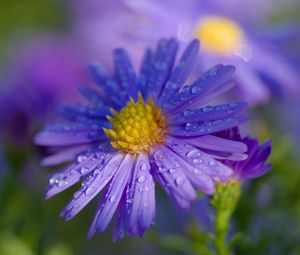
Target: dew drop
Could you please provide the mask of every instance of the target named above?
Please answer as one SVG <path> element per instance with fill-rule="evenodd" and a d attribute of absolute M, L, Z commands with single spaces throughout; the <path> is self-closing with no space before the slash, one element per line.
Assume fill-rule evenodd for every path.
<path fill-rule="evenodd" d="M 191 89 L 191 93 L 194 94 L 198 93 L 203 89 L 201 87 L 197 86 L 193 86 Z"/>
<path fill-rule="evenodd" d="M 170 168 L 169 170 L 168 168 L 168 173 L 172 174 L 176 173 L 176 169 L 174 168 Z"/>
<path fill-rule="evenodd" d="M 155 159 L 161 161 L 163 157 L 163 153 L 159 150 L 155 152 L 153 156 L 154 156 Z"/>
<path fill-rule="evenodd" d="M 92 186 L 88 188 L 85 192 L 86 195 L 89 196 L 95 193 L 96 189 L 96 188 Z"/>
<path fill-rule="evenodd" d="M 186 157 L 189 159 L 193 159 L 198 158 L 201 156 L 201 152 L 200 154 L 199 150 L 193 149 L 195 150 L 192 150 L 186 153 Z"/>
<path fill-rule="evenodd" d="M 73 198 L 76 199 L 80 196 L 81 192 L 77 191 L 73 194 Z"/>
<path fill-rule="evenodd" d="M 144 203 L 144 207 L 149 208 L 150 207 L 149 203 L 145 202 Z"/>
<path fill-rule="evenodd" d="M 58 187 L 61 188 L 65 187 L 68 183 L 66 180 L 60 180 L 57 184 Z"/>
<path fill-rule="evenodd" d="M 146 178 L 145 176 L 141 175 L 142 176 L 138 177 L 137 181 L 140 183 L 141 183 L 145 182 Z"/>
<path fill-rule="evenodd" d="M 203 173 L 202 170 L 198 169 L 199 168 L 195 168 L 194 171 L 195 174 L 200 175 Z"/>
<path fill-rule="evenodd" d="M 175 180 L 175 184 L 177 185 L 181 185 L 183 181 L 183 178 L 181 177 L 177 177 Z"/>
<path fill-rule="evenodd" d="M 140 165 L 140 170 L 144 171 L 148 170 L 148 166 L 144 163 Z"/>
<path fill-rule="evenodd" d="M 90 170 L 86 167 L 82 167 L 80 170 L 80 171 L 81 174 L 85 174 Z"/>
<path fill-rule="evenodd" d="M 114 203 L 116 200 L 116 196 L 112 195 L 109 199 L 110 204 L 111 203 Z"/>
<path fill-rule="evenodd" d="M 81 163 L 87 159 L 88 158 L 84 155 L 79 155 L 77 158 L 77 162 L 80 163 Z"/>

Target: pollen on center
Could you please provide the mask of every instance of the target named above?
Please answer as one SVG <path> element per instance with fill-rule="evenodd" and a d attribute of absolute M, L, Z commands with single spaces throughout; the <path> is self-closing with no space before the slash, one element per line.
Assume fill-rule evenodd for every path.
<path fill-rule="evenodd" d="M 139 94 L 137 103 L 131 98 L 125 107 L 118 112 L 112 110 L 113 117 L 107 116 L 108 120 L 112 123 L 112 129 L 104 129 L 104 131 L 111 141 L 111 145 L 119 150 L 134 154 L 141 152 L 149 152 L 151 147 L 164 141 L 166 130 L 166 120 L 160 108 L 155 105 L 153 100 L 150 96 L 147 103 L 145 102 L 141 94 Z"/>

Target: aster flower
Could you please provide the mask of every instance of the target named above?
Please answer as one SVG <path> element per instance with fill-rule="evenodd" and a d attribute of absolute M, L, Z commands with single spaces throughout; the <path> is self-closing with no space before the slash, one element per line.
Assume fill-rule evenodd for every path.
<path fill-rule="evenodd" d="M 272 165 L 266 162 L 271 153 L 271 140 L 269 140 L 264 143 L 260 145 L 258 139 L 247 136 L 242 138 L 238 129 L 234 128 L 235 129 L 228 130 L 220 133 L 218 136 L 227 139 L 231 139 L 235 141 L 240 141 L 247 145 L 248 149 L 247 153 L 248 155 L 247 159 L 239 162 L 236 162 L 228 160 L 223 161 L 224 164 L 228 166 L 233 170 L 233 174 L 231 175 L 229 179 L 241 182 L 248 179 L 254 179 L 263 175 L 269 171 Z"/>
<path fill-rule="evenodd" d="M 236 92 L 252 104 L 268 102 L 272 95 L 282 95 L 288 92 L 299 91 L 300 78 L 294 66 L 280 47 L 278 42 L 290 40 L 291 33 L 296 33 L 299 29 L 288 25 L 283 30 L 265 25 L 267 10 L 274 6 L 274 1 L 232 1 L 206 0 L 198 1 L 194 0 L 188 1 L 175 0 L 171 1 L 161 1 L 155 0 L 137 1 L 133 0 L 115 1 L 110 5 L 106 6 L 104 15 L 99 15 L 95 10 L 103 11 L 100 4 L 90 0 L 84 4 L 85 8 L 77 8 L 76 16 L 80 18 L 77 27 L 79 38 L 89 44 L 89 48 L 105 57 L 109 49 L 119 44 L 126 45 L 130 53 L 140 56 L 144 50 L 143 45 L 150 45 L 163 36 L 175 37 L 182 42 L 187 42 L 196 37 L 201 41 L 203 48 L 199 55 L 198 69 L 205 70 L 218 63 L 232 64 L 238 67 L 234 77 L 238 83 Z M 94 38 L 99 29 L 110 36 L 104 40 L 101 36 Z M 95 11 L 88 18 L 84 11 L 89 7 Z M 109 60 L 104 60 L 107 65 L 111 64 Z M 118 17 L 111 22 L 111 16 Z M 93 40 L 89 40 L 92 36 Z"/>
<path fill-rule="evenodd" d="M 52 165 L 71 160 L 76 156 L 76 161 L 71 165 L 54 174 L 50 179 L 46 197 L 49 198 L 68 188 L 83 178 L 82 185 L 60 215 L 68 221 L 76 215 L 99 193 L 104 189 L 102 196 L 88 235 L 91 238 L 96 231 L 103 232 L 106 228 L 117 210 L 114 238 L 119 240 L 126 233 L 133 235 L 142 235 L 153 223 L 155 211 L 154 177 L 175 203 L 181 208 L 187 208 L 196 197 L 196 189 L 208 194 L 213 194 L 215 190 L 214 185 L 216 181 L 225 181 L 232 173 L 232 169 L 215 159 L 244 160 L 247 148 L 242 142 L 232 141 L 214 136 L 213 133 L 235 127 L 246 121 L 247 117 L 242 112 L 246 106 L 245 102 L 232 103 L 213 106 L 205 106 L 210 99 L 234 86 L 231 77 L 235 69 L 233 66 L 216 65 L 188 86 L 184 85 L 197 55 L 200 42 L 192 40 L 173 69 L 178 45 L 175 39 L 160 41 L 155 51 L 147 50 L 142 63 L 140 74 L 136 75 L 126 51 L 122 49 L 114 50 L 115 71 L 112 77 L 98 64 L 89 66 L 90 72 L 101 91 L 82 87 L 81 92 L 90 104 L 73 106 L 65 105 L 58 108 L 63 119 L 48 125 L 34 138 L 37 144 L 62 148 L 57 153 L 44 159 L 44 165 Z"/>

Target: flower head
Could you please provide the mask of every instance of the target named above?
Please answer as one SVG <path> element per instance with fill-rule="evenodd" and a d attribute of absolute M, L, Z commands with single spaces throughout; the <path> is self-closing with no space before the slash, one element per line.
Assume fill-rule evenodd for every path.
<path fill-rule="evenodd" d="M 247 179 L 254 179 L 263 175 L 269 171 L 272 165 L 266 162 L 271 153 L 271 140 L 269 140 L 264 143 L 260 145 L 258 139 L 252 138 L 248 136 L 242 138 L 238 129 L 239 128 L 233 128 L 233 129 L 221 132 L 220 133 L 220 137 L 233 140 L 242 142 L 247 145 L 248 149 L 247 153 L 248 155 L 246 159 L 242 161 L 237 162 L 226 160 L 222 162 L 230 167 L 233 171 L 232 176 L 228 179 L 232 180 L 243 181 Z"/>
<path fill-rule="evenodd" d="M 89 238 L 97 231 L 104 232 L 116 211 L 118 215 L 116 219 L 114 238 L 119 239 L 126 233 L 133 235 L 142 235 L 153 223 L 155 212 L 155 200 L 154 177 L 180 208 L 187 208 L 196 197 L 196 189 L 211 195 L 215 191 L 214 182 L 225 180 L 233 173 L 231 169 L 215 158 L 241 160 L 245 158 L 246 145 L 239 141 L 233 141 L 217 137 L 213 133 L 235 127 L 246 121 L 247 117 L 241 112 L 248 106 L 244 102 L 225 104 L 214 106 L 205 106 L 210 99 L 231 88 L 234 84 L 231 78 L 235 68 L 231 66 L 217 65 L 189 85 L 184 85 L 197 55 L 199 44 L 198 40 L 193 40 L 184 51 L 178 63 L 174 66 L 178 43 L 173 39 L 160 41 L 155 51 L 147 50 L 144 57 L 140 74 L 136 75 L 126 51 L 119 49 L 114 51 L 115 72 L 112 77 L 99 65 L 91 65 L 89 69 L 96 83 L 103 90 L 99 91 L 88 88 L 82 88 L 81 93 L 89 101 L 89 105 L 61 106 L 59 112 L 64 119 L 47 125 L 35 138 L 37 144 L 65 148 L 44 159 L 44 165 L 57 164 L 77 158 L 73 164 L 56 173 L 50 178 L 46 196 L 50 198 L 84 178 L 82 185 L 60 215 L 68 220 L 74 217 L 99 193 L 103 190 L 97 211 L 89 232 Z"/>

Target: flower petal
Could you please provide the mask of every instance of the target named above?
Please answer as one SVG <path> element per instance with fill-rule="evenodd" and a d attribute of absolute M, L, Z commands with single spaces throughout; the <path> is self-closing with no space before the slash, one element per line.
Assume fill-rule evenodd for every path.
<path fill-rule="evenodd" d="M 176 153 L 183 159 L 194 167 L 195 171 L 199 173 L 204 173 L 211 177 L 215 181 L 223 181 L 233 173 L 231 169 L 195 147 L 179 139 L 172 137 L 168 137 L 165 141 L 169 148 L 170 148 Z"/>
<path fill-rule="evenodd" d="M 70 220 L 75 216 L 95 197 L 108 183 L 113 177 L 115 173 L 118 169 L 124 157 L 121 153 L 116 155 L 111 155 L 104 157 L 102 163 L 97 165 L 93 172 L 88 175 L 82 184 L 81 189 L 74 193 L 73 197 L 66 207 L 65 207 L 61 213 L 61 217 L 62 217 L 66 220 Z"/>
<path fill-rule="evenodd" d="M 174 96 L 172 100 L 169 101 L 162 104 L 164 110 L 169 113 L 175 113 L 180 112 L 187 108 L 195 104 L 198 106 L 203 105 L 212 98 L 221 93 L 232 88 L 235 84 L 231 78 L 232 75 L 235 70 L 235 67 L 229 65 L 225 66 L 221 65 L 216 65 L 208 71 L 201 76 L 200 79 L 196 80 L 193 84 L 186 86 Z"/>
<path fill-rule="evenodd" d="M 163 92 L 160 99 L 160 102 L 165 102 L 174 96 L 179 90 L 183 85 L 189 74 L 193 66 L 195 61 L 198 56 L 199 46 L 199 42 L 196 38 L 188 45 L 176 66 L 165 86 L 163 90 Z"/>
<path fill-rule="evenodd" d="M 154 170 L 155 174 L 158 178 L 158 180 L 167 193 L 170 194 L 174 193 L 178 196 L 187 201 L 193 201 L 196 197 L 196 193 L 190 182 L 179 165 L 166 147 L 163 146 L 159 146 L 151 151 L 151 159 L 152 163 L 155 167 Z"/>
<path fill-rule="evenodd" d="M 99 204 L 99 206 L 88 234 L 88 238 L 91 238 L 96 231 L 103 232 L 107 227 L 112 218 L 115 211 L 116 210 L 122 196 L 125 187 L 128 181 L 128 179 L 132 170 L 133 165 L 134 161 L 132 154 L 126 154 L 124 158 L 107 189 L 103 195 Z"/>

